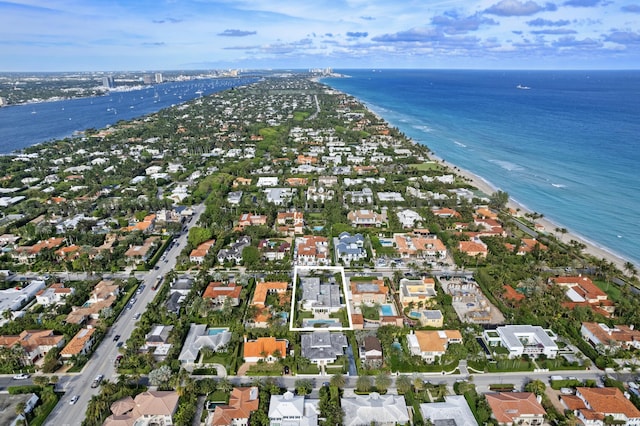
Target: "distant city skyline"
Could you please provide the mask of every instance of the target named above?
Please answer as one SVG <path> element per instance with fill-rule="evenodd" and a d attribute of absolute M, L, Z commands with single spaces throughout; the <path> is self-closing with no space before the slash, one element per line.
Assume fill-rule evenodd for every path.
<path fill-rule="evenodd" d="M 260 68 L 453 68 L 476 69 L 640 69 L 640 0 L 340 0 L 288 2 L 269 0 L 77 0 L 0 0 L 0 71 L 70 71 L 159 70 L 223 68 L 255 69 Z"/>

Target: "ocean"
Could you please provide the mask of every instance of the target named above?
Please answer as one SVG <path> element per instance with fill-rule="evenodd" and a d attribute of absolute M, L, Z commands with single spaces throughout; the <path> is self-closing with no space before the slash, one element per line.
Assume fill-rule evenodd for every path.
<path fill-rule="evenodd" d="M 415 141 L 428 147 L 438 156 L 479 176 L 495 187 L 509 193 L 510 197 L 528 209 L 542 214 L 557 225 L 601 248 L 640 265 L 640 179 L 636 168 L 640 163 L 640 71 L 479 71 L 457 70 L 335 70 L 350 78 L 324 78 L 322 82 L 359 99 L 375 112 Z"/>
<path fill-rule="evenodd" d="M 168 107 L 186 102 L 195 98 L 257 81 L 257 78 L 249 77 L 227 78 L 204 79 L 163 83 L 129 91 L 115 91 L 103 96 L 82 98 L 18 105 L 0 108 L 0 154 L 8 153 L 43 142 L 71 137 L 74 132 L 92 128 L 99 129 L 122 120 L 129 120 L 147 115 Z"/>

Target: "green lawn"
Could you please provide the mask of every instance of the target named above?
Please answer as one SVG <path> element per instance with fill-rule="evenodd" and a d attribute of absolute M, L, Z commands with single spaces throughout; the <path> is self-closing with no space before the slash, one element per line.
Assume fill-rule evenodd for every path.
<path fill-rule="evenodd" d="M 607 294 L 608 298 L 613 301 L 616 302 L 620 301 L 623 296 L 621 290 L 619 286 L 613 283 L 609 283 L 602 281 L 598 280 L 593 283 Z"/>
<path fill-rule="evenodd" d="M 432 162 L 424 162 L 426 163 L 412 164 L 408 167 L 416 169 L 420 171 L 438 171 L 442 170 L 442 168 L 438 163 Z"/>

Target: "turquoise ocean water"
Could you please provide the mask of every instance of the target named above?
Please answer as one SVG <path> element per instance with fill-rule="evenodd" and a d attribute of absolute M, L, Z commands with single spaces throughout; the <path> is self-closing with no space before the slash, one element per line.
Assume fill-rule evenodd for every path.
<path fill-rule="evenodd" d="M 351 78 L 326 78 L 323 83 L 357 97 L 372 110 L 417 142 L 426 145 L 438 156 L 483 178 L 495 187 L 508 192 L 513 199 L 529 209 L 543 214 L 549 220 L 596 245 L 640 265 L 640 117 L 640 71 L 496 71 L 398 70 L 335 70 Z"/>

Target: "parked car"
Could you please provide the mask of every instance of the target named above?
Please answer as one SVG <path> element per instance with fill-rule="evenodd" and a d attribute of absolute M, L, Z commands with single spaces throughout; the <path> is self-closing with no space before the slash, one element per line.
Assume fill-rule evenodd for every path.
<path fill-rule="evenodd" d="M 15 380 L 21 380 L 28 379 L 30 376 L 30 374 L 24 373 L 16 375 L 13 376 L 14 381 Z"/>

